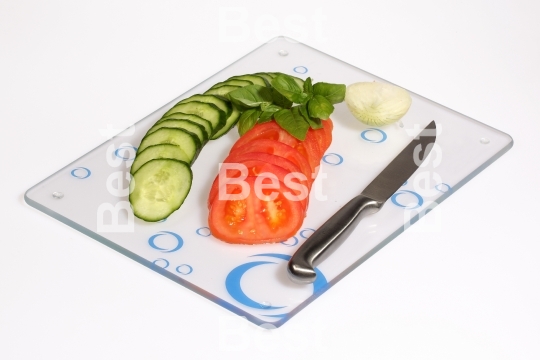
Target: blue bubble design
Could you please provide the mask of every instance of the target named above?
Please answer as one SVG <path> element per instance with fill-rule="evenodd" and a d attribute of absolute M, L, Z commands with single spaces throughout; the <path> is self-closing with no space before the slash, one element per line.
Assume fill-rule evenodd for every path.
<path fill-rule="evenodd" d="M 422 206 L 424 202 L 423 198 L 417 193 L 413 191 L 407 190 L 401 190 L 392 195 L 391 199 L 392 203 L 399 207 L 406 209 L 414 209 L 418 208 Z M 406 193 L 411 194 L 415 196 L 417 200 L 417 204 L 413 206 L 404 205 L 398 202 L 398 196 Z"/>
<path fill-rule="evenodd" d="M 262 261 L 257 261 L 243 264 L 237 267 L 230 272 L 227 277 L 225 282 L 226 288 L 229 293 L 235 300 L 244 305 L 253 308 L 270 310 L 283 308 L 283 306 L 268 306 L 257 302 L 248 297 L 243 291 L 241 287 L 241 279 L 244 274 L 249 270 L 257 266 L 268 264 L 278 264 L 274 262 Z"/>
<path fill-rule="evenodd" d="M 91 172 L 88 168 L 82 167 L 77 167 L 70 172 L 72 176 L 78 179 L 84 179 L 88 178 L 91 174 Z M 86 173 L 83 175 L 80 174 L 80 170 Z M 79 173 L 79 175 L 76 174 Z"/>
<path fill-rule="evenodd" d="M 297 245 L 298 245 L 299 241 L 297 237 L 295 236 L 293 236 L 293 237 L 281 242 L 280 243 L 285 246 L 289 247 L 293 247 Z M 290 241 L 292 238 L 294 242 L 293 243 L 289 243 L 289 239 Z"/>
<path fill-rule="evenodd" d="M 257 309 L 272 310 L 283 308 L 286 306 L 270 306 L 254 301 L 245 294 L 241 286 L 241 279 L 244 274 L 251 269 L 258 266 L 277 263 L 269 261 L 255 261 L 239 265 L 228 274 L 225 282 L 226 288 L 231 297 L 238 302 L 246 306 Z M 313 285 L 313 294 L 317 293 L 328 285 L 327 279 L 325 277 L 319 269 L 315 268 L 315 270 L 317 277 Z M 265 253 L 253 255 L 250 257 L 270 257 L 287 261 L 289 261 L 291 257 L 290 255 L 275 253 Z M 285 316 L 285 314 L 277 315 L 275 316 L 278 317 Z"/>
<path fill-rule="evenodd" d="M 375 143 L 381 143 L 387 140 L 387 135 L 383 130 L 375 128 L 371 128 L 366 130 L 365 130 L 360 134 L 362 139 L 368 142 Z M 370 139 L 366 136 L 371 132 L 376 132 L 383 136 L 382 137 L 380 140 L 376 140 Z"/>
<path fill-rule="evenodd" d="M 163 258 L 159 258 L 155 260 L 154 259 L 153 264 L 162 268 L 165 269 L 170 265 L 169 261 Z M 164 262 L 164 266 L 159 265 L 160 262 Z"/>
<path fill-rule="evenodd" d="M 193 267 L 187 264 L 182 264 L 178 266 L 177 265 L 176 270 L 175 268 L 176 272 L 182 275 L 188 275 L 192 273 L 193 271 Z M 180 269 L 187 269 L 187 271 L 183 271 Z"/>
<path fill-rule="evenodd" d="M 301 229 L 300 233 L 299 233 L 302 238 L 306 239 L 312 234 L 310 234 L 306 236 L 305 232 L 310 231 L 313 233 L 314 231 L 315 233 L 315 229 L 310 228 L 306 228 L 302 230 Z"/>
<path fill-rule="evenodd" d="M 135 152 L 136 153 L 138 149 L 137 147 L 133 146 L 122 146 L 124 147 L 120 147 L 114 151 L 114 155 L 119 158 L 125 161 L 130 161 L 135 159 L 135 156 L 131 158 L 132 157 L 127 157 L 120 155 L 119 151 L 124 150 L 133 149 Z M 126 152 L 127 151 L 124 151 L 124 155 Z M 129 155 L 129 152 L 128 153 Z"/>
<path fill-rule="evenodd" d="M 329 153 L 325 155 L 324 155 L 322 159 L 324 163 L 334 166 L 336 166 L 342 164 L 344 160 L 342 156 L 336 153 Z M 337 161 L 335 160 L 337 157 Z"/>
<path fill-rule="evenodd" d="M 209 237 L 211 234 L 209 227 L 202 227 L 196 230 L 197 235 L 204 237 Z"/>
<path fill-rule="evenodd" d="M 437 184 L 435 187 L 435 189 L 443 193 L 451 192 L 453 190 L 451 186 L 445 183 L 440 183 L 442 184 Z"/>
<path fill-rule="evenodd" d="M 293 71 L 300 74 L 306 74 L 308 72 L 308 68 L 304 66 L 295 66 L 297 67 L 293 68 Z"/>
<path fill-rule="evenodd" d="M 169 253 L 174 252 L 178 250 L 182 247 L 184 242 L 181 236 L 173 232 L 166 231 L 162 231 L 159 233 L 154 235 L 149 238 L 148 242 L 151 247 L 164 253 Z M 167 234 L 171 235 L 177 240 L 177 244 L 174 248 L 170 249 L 161 248 L 155 244 L 155 239 L 159 237 L 160 236 L 167 235 Z"/>

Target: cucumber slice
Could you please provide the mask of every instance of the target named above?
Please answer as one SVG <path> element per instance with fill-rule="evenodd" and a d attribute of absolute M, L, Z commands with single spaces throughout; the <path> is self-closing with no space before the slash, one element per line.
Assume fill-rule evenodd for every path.
<path fill-rule="evenodd" d="M 135 216 L 146 221 L 153 222 L 159 221 L 166 218 L 181 206 L 188 194 L 191 187 L 193 175 L 189 165 L 185 162 L 172 159 L 154 159 L 146 163 L 135 172 L 130 183 L 130 191 L 129 200 Z"/>
<path fill-rule="evenodd" d="M 186 103 L 178 104 L 176 105 L 166 113 L 165 113 L 163 117 L 166 117 L 171 114 L 178 112 L 180 112 L 197 115 L 198 116 L 209 121 L 212 125 L 212 134 L 218 131 L 225 125 L 226 115 L 225 113 L 213 104 L 206 103 L 198 101 L 194 101 Z"/>
<path fill-rule="evenodd" d="M 233 109 L 232 113 L 226 121 L 226 125 L 220 130 L 211 137 L 212 141 L 222 136 L 228 132 L 238 121 L 240 117 L 241 113 L 238 108 L 234 105 L 232 105 Z"/>
<path fill-rule="evenodd" d="M 159 124 L 163 121 L 174 119 L 179 120 L 188 120 L 203 126 L 207 134 L 207 139 L 208 137 L 209 139 L 212 134 L 212 127 L 211 122 L 207 120 L 200 117 L 196 115 L 177 112 L 179 113 L 174 113 L 165 117 L 164 117 L 157 121 L 155 125 Z"/>
<path fill-rule="evenodd" d="M 192 163 L 196 158 L 201 148 L 201 144 L 198 138 L 195 134 L 191 133 L 184 129 L 172 128 L 167 128 L 163 127 L 150 134 L 147 134 L 142 140 L 137 152 L 137 155 L 150 146 L 160 144 L 170 144 L 179 146 L 186 154 L 191 159 L 190 163 Z"/>
<path fill-rule="evenodd" d="M 271 84 L 271 81 L 273 77 L 270 74 L 266 73 L 256 73 L 252 75 L 255 75 L 261 77 L 266 81 L 268 85 L 267 86 Z"/>
<path fill-rule="evenodd" d="M 206 132 L 202 126 L 198 124 L 192 122 L 188 120 L 175 120 L 171 119 L 169 120 L 162 121 L 157 124 L 155 124 L 152 128 L 148 130 L 147 135 L 152 133 L 157 130 L 164 127 L 171 128 L 181 128 L 186 130 L 196 135 L 203 146 L 208 141 L 208 137 Z"/>
<path fill-rule="evenodd" d="M 137 155 L 130 169 L 130 173 L 133 174 L 143 165 L 149 161 L 156 159 L 164 158 L 180 160 L 185 162 L 189 164 L 191 160 L 187 154 L 178 146 L 169 144 L 159 144 L 150 146 Z"/>
<path fill-rule="evenodd" d="M 251 75 L 247 74 L 247 75 L 234 76 L 228 79 L 229 80 L 246 80 L 250 81 L 254 84 L 263 86 L 267 86 L 263 78 L 259 76 L 255 75 Z"/>
<path fill-rule="evenodd" d="M 198 94 L 182 100 L 178 104 L 186 103 L 188 102 L 197 101 L 214 104 L 218 108 L 226 113 L 226 118 L 230 115 L 232 111 L 232 107 L 230 103 L 214 95 L 198 95 Z"/>
<path fill-rule="evenodd" d="M 211 89 L 226 85 L 240 86 L 241 87 L 254 84 L 253 83 L 253 82 L 246 80 L 242 80 L 235 79 L 231 80 L 228 80 L 217 83 L 212 86 Z"/>
<path fill-rule="evenodd" d="M 208 90 L 203 94 L 208 95 L 226 96 L 229 92 L 230 92 L 241 87 L 242 86 L 225 85 L 214 88 L 212 88 Z"/>

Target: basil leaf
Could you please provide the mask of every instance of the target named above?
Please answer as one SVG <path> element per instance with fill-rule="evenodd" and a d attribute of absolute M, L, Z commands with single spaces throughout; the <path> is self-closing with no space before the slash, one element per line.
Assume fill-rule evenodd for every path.
<path fill-rule="evenodd" d="M 324 97 L 320 95 L 316 95 L 308 102 L 307 106 L 310 117 L 322 119 L 328 119 L 330 115 L 334 110 L 334 106 Z"/>
<path fill-rule="evenodd" d="M 308 100 L 308 95 L 302 92 L 302 89 L 296 82 L 292 77 L 284 74 L 280 74 L 272 79 L 272 85 L 274 89 L 275 89 L 286 98 L 291 101 L 295 103 L 304 103 Z"/>
<path fill-rule="evenodd" d="M 290 134 L 299 140 L 303 141 L 306 137 L 307 132 L 310 126 L 298 112 L 287 109 L 282 109 L 274 114 L 274 118 L 279 125 Z"/>
<path fill-rule="evenodd" d="M 227 94 L 227 95 L 232 102 L 241 106 L 252 108 L 260 106 L 266 106 L 272 103 L 272 95 L 270 89 L 266 87 L 258 85 L 249 85 L 232 91 Z"/>
<path fill-rule="evenodd" d="M 303 104 L 305 105 L 302 105 L 298 106 L 300 114 L 301 114 L 308 123 L 312 129 L 319 129 L 323 128 L 322 120 L 318 118 L 314 118 L 310 117 L 307 109 L 307 105 Z"/>
<path fill-rule="evenodd" d="M 272 104 L 272 105 L 267 106 L 259 117 L 258 123 L 263 123 L 272 120 L 274 113 L 282 109 L 281 107 Z"/>
<path fill-rule="evenodd" d="M 242 113 L 238 122 L 238 129 L 239 133 L 241 136 L 243 135 L 252 128 L 257 123 L 257 119 L 258 119 L 261 112 L 255 109 L 250 109 Z"/>
<path fill-rule="evenodd" d="M 303 88 L 304 92 L 304 93 L 309 94 L 313 94 L 313 88 L 312 81 L 310 77 L 308 77 L 304 82 Z"/>
<path fill-rule="evenodd" d="M 333 84 L 320 82 L 313 85 L 313 91 L 314 95 L 319 95 L 325 97 L 330 103 L 334 104 L 342 102 L 344 99 L 346 90 L 346 86 L 343 84 Z"/>
<path fill-rule="evenodd" d="M 274 104 L 281 107 L 282 108 L 291 108 L 292 104 L 294 103 L 286 98 L 274 88 L 271 89 L 272 94 L 273 104 Z"/>
<path fill-rule="evenodd" d="M 265 111 L 269 111 L 276 112 L 280 110 L 281 110 L 283 109 L 279 106 L 274 104 L 272 104 L 266 107 Z"/>

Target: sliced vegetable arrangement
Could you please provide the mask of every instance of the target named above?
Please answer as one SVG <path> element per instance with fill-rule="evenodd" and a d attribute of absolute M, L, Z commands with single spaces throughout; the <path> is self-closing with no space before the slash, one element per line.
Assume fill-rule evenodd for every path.
<path fill-rule="evenodd" d="M 210 230 L 214 236 L 229 243 L 248 244 L 279 242 L 289 238 L 299 230 L 306 215 L 308 203 L 308 196 L 322 157 L 332 140 L 332 120 L 323 120 L 320 129 L 308 129 L 304 142 L 295 138 L 277 124 L 274 120 L 256 125 L 242 136 L 232 148 L 212 186 L 208 200 Z M 242 191 L 242 181 L 249 190 L 246 197 L 236 199 L 229 195 L 239 195 Z"/>
<path fill-rule="evenodd" d="M 305 175 L 304 185 L 311 186 L 312 175 L 316 170 L 324 151 L 331 141 L 331 122 L 321 119 L 328 119 L 333 110 L 333 104 L 344 101 L 346 85 L 323 83 L 312 84 L 310 77 L 305 80 L 280 73 L 257 73 L 232 77 L 214 85 L 203 94 L 198 94 L 182 100 L 165 113 L 148 131 L 140 143 L 131 170 L 133 178 L 130 184 L 130 200 L 135 216 L 147 221 L 158 221 L 167 217 L 182 205 L 190 189 L 192 180 L 191 166 L 206 143 L 222 136 L 238 123 L 238 131 L 242 136 L 231 152 L 239 161 L 247 162 L 254 171 L 264 171 L 277 174 L 283 181 L 288 173 L 298 171 Z M 273 242 L 298 225 L 293 218 L 304 219 L 307 203 L 306 199 L 289 204 L 276 202 L 249 203 L 249 209 L 264 209 L 272 214 L 269 233 Z M 293 225 L 289 230 L 279 220 L 283 209 L 287 209 L 288 219 Z M 221 205 L 228 211 L 229 205 L 220 203 L 217 207 L 212 206 L 213 211 Z M 255 158 L 246 158 L 244 154 L 260 154 Z"/>

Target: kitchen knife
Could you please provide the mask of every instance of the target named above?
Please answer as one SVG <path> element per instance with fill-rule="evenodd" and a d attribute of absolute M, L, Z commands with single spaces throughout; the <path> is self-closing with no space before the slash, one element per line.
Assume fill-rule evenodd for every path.
<path fill-rule="evenodd" d="M 414 173 L 429 154 L 436 139 L 436 125 L 433 120 L 414 140 L 410 142 L 370 184 L 363 190 L 361 194 L 351 200 L 332 216 L 303 243 L 289 261 L 288 270 L 289 277 L 293 282 L 301 284 L 313 283 L 317 277 L 314 268 L 323 261 L 341 245 L 354 229 L 362 217 L 378 212 L 383 205 L 403 184 Z"/>

